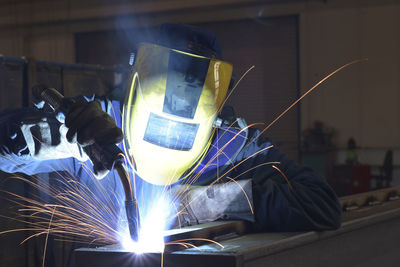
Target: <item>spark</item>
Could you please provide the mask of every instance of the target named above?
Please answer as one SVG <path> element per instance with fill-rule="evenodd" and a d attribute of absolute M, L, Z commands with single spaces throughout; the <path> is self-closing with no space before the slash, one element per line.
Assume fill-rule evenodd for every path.
<path fill-rule="evenodd" d="M 198 248 L 192 243 L 198 241 L 214 243 L 223 249 L 221 244 L 211 239 L 197 238 L 179 240 L 165 243 L 164 239 L 165 233 L 173 222 L 178 219 L 185 208 L 180 210 L 176 208 L 184 192 L 174 196 L 170 195 L 171 186 L 159 187 L 154 186 L 143 192 L 137 192 L 141 187 L 136 184 L 141 179 L 136 179 L 134 172 L 134 160 L 126 156 L 125 163 L 128 167 L 133 183 L 133 191 L 139 202 L 139 209 L 142 221 L 139 231 L 139 241 L 136 243 L 131 240 L 124 212 L 123 200 L 120 193 L 103 186 L 101 182 L 97 180 L 89 167 L 82 163 L 83 169 L 91 179 L 92 187 L 78 181 L 65 165 L 67 171 L 63 173 L 53 170 L 59 177 L 57 184 L 46 187 L 41 183 L 36 183 L 34 179 L 29 179 L 19 176 L 12 177 L 21 180 L 39 192 L 48 196 L 52 204 L 43 202 L 39 194 L 26 197 L 8 192 L 10 202 L 17 206 L 19 212 L 17 216 L 9 219 L 25 223 L 26 227 L 19 229 L 11 229 L 0 232 L 2 234 L 24 231 L 33 233 L 20 243 L 23 243 L 40 235 L 53 236 L 67 242 L 77 242 L 100 246 L 120 243 L 124 250 L 140 254 L 150 252 L 163 252 L 166 246 L 175 245 L 180 245 L 186 248 Z M 258 124 L 250 125 L 239 131 L 234 130 L 235 134 L 233 138 L 223 145 L 218 151 L 204 166 L 197 174 L 186 179 L 187 190 L 198 180 L 201 175 L 215 160 L 234 139 L 239 137 L 249 128 Z M 266 131 L 295 105 L 322 83 L 329 78 L 346 67 L 364 60 L 357 60 L 346 64 L 332 72 L 316 84 L 297 100 L 261 131 L 260 135 Z M 209 185 L 205 187 L 204 191 L 219 182 L 233 170 L 252 158 L 272 148 L 271 145 L 260 150 L 236 163 L 234 159 L 230 159 L 231 168 L 219 176 Z M 292 192 L 294 192 L 292 185 L 283 172 L 276 165 L 280 162 L 265 162 L 246 170 L 234 177 L 228 179 L 233 182 L 255 169 L 266 165 L 270 165 L 281 173 L 286 180 Z M 240 81 L 255 67 L 253 66 L 245 72 L 224 101 L 226 101 L 236 88 Z M 233 131 L 232 125 L 223 130 Z M 246 196 L 251 210 L 253 209 L 248 196 Z M 248 144 L 252 144 L 255 140 L 248 140 Z"/>
<path fill-rule="evenodd" d="M 296 100 L 287 108 L 280 114 L 269 124 L 263 129 L 259 135 L 263 134 L 266 131 L 272 126 L 279 120 L 305 97 L 313 91 L 320 85 L 333 76 L 344 69 L 354 64 L 366 61 L 369 59 L 365 58 L 363 59 L 357 59 L 343 65 L 330 73 L 323 78 L 315 84 Z"/>
<path fill-rule="evenodd" d="M 61 237 L 64 235 L 71 239 L 89 244 L 105 245 L 117 242 L 117 233 L 114 226 L 118 218 L 118 210 L 117 205 L 109 202 L 104 191 L 102 192 L 100 187 L 97 188 L 100 193 L 101 198 L 86 186 L 68 177 L 64 177 L 58 184 L 45 188 L 38 183 L 26 178 L 19 176 L 11 177 L 20 180 L 27 184 L 32 188 L 31 192 L 37 191 L 50 197 L 50 201 L 56 204 L 44 203 L 40 198 L 39 194 L 33 194 L 28 197 L 21 196 L 10 192 L 5 192 L 9 197 L 7 200 L 15 205 L 18 209 L 18 213 L 16 217 L 10 219 L 25 223 L 28 227 L 21 229 L 16 229 L 0 232 L 1 234 L 18 231 L 26 231 L 33 233 L 20 243 L 23 243 L 34 237 L 42 235 L 50 235 Z"/>
<path fill-rule="evenodd" d="M 202 241 L 209 242 L 215 244 L 221 248 L 223 249 L 225 247 L 222 244 L 214 240 L 205 238 L 188 238 L 186 239 L 182 239 L 177 241 L 173 241 L 166 243 L 166 245 L 183 244 L 193 246 L 191 243 L 187 243 L 186 241 Z"/>
<path fill-rule="evenodd" d="M 254 212 L 251 201 L 243 188 L 235 179 L 228 177 L 227 178 L 233 183 L 234 183 L 240 188 L 244 195 L 248 203 L 251 213 L 254 214 Z"/>
<path fill-rule="evenodd" d="M 287 183 L 293 195 L 295 194 L 295 191 L 291 183 L 287 177 L 283 172 L 283 171 L 279 169 L 279 168 L 274 165 L 271 166 L 278 171 L 283 177 Z"/>
<path fill-rule="evenodd" d="M 48 230 L 46 235 L 45 244 L 43 255 L 42 266 L 43 267 L 45 266 L 45 262 L 46 256 L 45 258 L 47 248 L 48 240 L 48 238 L 50 231 Z M 49 226 L 48 229 L 50 229 L 54 214 L 54 212 L 56 208 L 56 207 L 55 205 L 49 222 Z"/>
<path fill-rule="evenodd" d="M 308 90 L 273 120 L 271 123 L 264 127 L 256 137 L 248 142 L 246 146 L 250 145 L 272 126 L 282 117 L 288 112 L 298 103 L 305 97 L 317 88 L 317 87 L 340 71 L 354 64 L 368 60 L 369 59 L 358 59 L 345 64 L 335 70 L 327 75 Z M 218 182 L 228 174 L 234 169 L 248 160 L 254 157 L 258 154 L 263 152 L 273 147 L 272 145 L 260 150 L 239 162 L 232 167 L 223 174 L 215 179 L 216 180 L 204 189 L 204 193 L 211 187 Z M 203 169 L 204 170 L 215 160 L 229 143 L 239 136 L 243 132 L 253 125 L 250 125 L 237 132 L 234 137 L 224 145 L 212 159 L 207 163 Z M 244 73 L 226 98 L 224 103 L 226 102 L 243 78 L 256 66 L 252 66 Z M 274 165 L 272 165 L 273 168 L 279 171 L 286 181 L 292 193 L 294 194 L 294 189 L 288 178 L 286 176 L 279 168 Z M 253 169 L 269 164 L 274 164 L 270 162 L 266 162 L 253 167 L 236 176 L 234 179 L 239 177 Z M 188 184 L 193 184 L 201 175 L 201 171 L 197 175 L 190 180 L 188 180 Z M 179 215 L 185 209 L 194 201 L 196 201 L 196 197 L 184 207 L 176 214 Z M 185 193 L 183 192 L 176 197 L 179 197 Z M 246 194 L 246 198 L 249 199 L 247 195 Z"/>

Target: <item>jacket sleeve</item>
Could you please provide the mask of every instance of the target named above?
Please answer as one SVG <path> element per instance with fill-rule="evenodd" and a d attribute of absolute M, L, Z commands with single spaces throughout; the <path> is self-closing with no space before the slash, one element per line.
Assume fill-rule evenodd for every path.
<path fill-rule="evenodd" d="M 75 159 L 71 157 L 80 149 L 76 145 L 65 142 L 62 132 L 65 126 L 53 115 L 34 108 L 25 108 L 27 109 L 6 110 L 0 112 L 0 170 L 5 172 L 12 173 L 20 172 L 30 175 L 65 170 L 69 171 L 73 174 L 75 166 Z"/>
<path fill-rule="evenodd" d="M 249 140 L 238 156 L 238 160 L 242 160 L 247 159 L 235 171 L 237 175 L 253 168 L 255 168 L 247 173 L 253 178 L 253 193 L 254 209 L 256 221 L 254 225 L 255 230 L 260 231 L 303 231 L 336 229 L 340 227 L 341 223 L 341 208 L 336 195 L 329 185 L 310 168 L 298 164 L 283 154 L 274 146 L 270 148 L 266 149 L 272 143 L 259 137 L 260 130 L 249 129 Z M 271 166 L 275 165 L 279 170 Z M 271 162 L 279 162 L 274 164 Z"/>

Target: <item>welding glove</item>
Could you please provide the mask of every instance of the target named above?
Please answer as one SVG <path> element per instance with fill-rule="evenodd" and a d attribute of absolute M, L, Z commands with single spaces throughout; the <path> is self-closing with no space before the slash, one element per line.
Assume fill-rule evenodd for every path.
<path fill-rule="evenodd" d="M 172 189 L 173 195 L 180 199 L 178 217 L 173 227 L 174 228 L 193 225 L 219 220 L 243 220 L 253 222 L 255 220 L 253 211 L 252 188 L 252 180 L 241 180 L 239 181 L 235 181 L 217 184 L 210 186 L 201 186 L 179 185 Z"/>
<path fill-rule="evenodd" d="M 101 105 L 98 101 L 94 101 L 88 102 L 82 98 L 72 104 L 65 118 L 65 125 L 68 129 L 66 136 L 67 140 L 71 143 L 77 142 L 82 147 L 93 163 L 93 169 L 96 176 L 99 179 L 105 176 L 108 172 L 101 163 L 96 161 L 95 157 L 91 155 L 91 150 L 84 148 L 94 143 L 98 144 L 100 146 L 105 146 L 121 142 L 123 138 L 122 130 L 117 126 L 115 120 L 108 114 L 102 110 Z"/>
<path fill-rule="evenodd" d="M 86 148 L 95 142 L 100 145 L 104 145 L 114 144 L 120 142 L 123 138 L 121 129 L 117 127 L 115 121 L 106 113 L 102 109 L 100 103 L 96 101 L 88 102 L 83 98 L 76 101 L 70 101 L 71 107 L 65 117 L 62 113 L 54 114 L 46 109 L 44 102 L 36 103 L 37 109 L 24 111 L 13 115 L 16 117 L 15 124 L 20 126 L 24 141 L 18 141 L 20 137 L 17 133 L 9 136 L 8 144 L 2 146 L 2 150 L 7 149 L 14 143 L 18 143 L 19 150 L 27 148 L 32 158 L 38 161 L 59 159 L 73 157 L 81 161 L 86 161 L 90 158 L 93 162 L 95 175 L 99 179 L 105 175 L 108 171 L 91 156 L 90 150 Z"/>

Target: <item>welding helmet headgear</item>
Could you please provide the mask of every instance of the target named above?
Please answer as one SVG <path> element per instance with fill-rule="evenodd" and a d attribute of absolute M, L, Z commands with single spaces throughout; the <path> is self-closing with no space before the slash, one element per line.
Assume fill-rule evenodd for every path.
<path fill-rule="evenodd" d="M 137 174 L 143 179 L 153 184 L 164 185 L 172 184 L 185 178 L 185 174 L 199 162 L 210 146 L 214 122 L 226 96 L 232 73 L 232 65 L 228 63 L 218 59 L 197 54 L 189 49 L 177 46 L 182 50 L 151 43 L 141 43 L 138 48 L 133 69 L 131 84 L 125 99 L 123 111 L 123 128 L 125 136 L 124 144 L 128 157 L 133 160 Z"/>

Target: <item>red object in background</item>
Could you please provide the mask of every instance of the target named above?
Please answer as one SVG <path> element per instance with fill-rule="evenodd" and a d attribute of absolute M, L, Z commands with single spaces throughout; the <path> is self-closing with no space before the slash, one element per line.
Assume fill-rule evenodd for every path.
<path fill-rule="evenodd" d="M 355 194 L 364 192 L 369 191 L 370 179 L 371 179 L 370 170 L 370 166 L 368 165 L 355 165 L 357 166 L 352 166 L 352 171 L 351 169 L 352 175 L 352 183 L 350 187 L 350 194 Z"/>
<path fill-rule="evenodd" d="M 370 169 L 370 165 L 336 165 L 333 169 L 333 179 L 329 179 L 329 183 L 332 187 L 338 196 L 342 196 L 360 193 L 364 192 L 369 191 L 371 178 Z"/>

